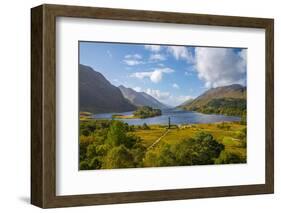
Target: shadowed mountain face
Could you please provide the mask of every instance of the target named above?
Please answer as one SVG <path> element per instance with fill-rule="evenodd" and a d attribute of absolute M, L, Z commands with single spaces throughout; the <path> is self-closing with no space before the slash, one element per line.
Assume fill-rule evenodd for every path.
<path fill-rule="evenodd" d="M 94 70 L 90 67 L 79 64 L 79 100 L 80 112 L 85 111 L 95 113 L 119 112 L 132 111 L 137 108 L 127 100 L 123 96 L 121 92 L 118 87 L 116 87 L 109 82 L 102 74 Z"/>
<path fill-rule="evenodd" d="M 144 92 L 138 92 L 130 88 L 127 88 L 122 85 L 118 87 L 119 88 L 125 98 L 129 100 L 130 102 L 136 106 L 147 106 L 160 109 L 166 108 L 168 107 L 151 96 Z"/>
<path fill-rule="evenodd" d="M 197 111 L 205 113 L 214 113 L 232 115 L 241 115 L 246 112 L 246 87 L 242 86 L 238 84 L 232 84 L 234 85 L 225 86 L 221 87 L 213 88 L 207 91 L 192 101 L 188 103 L 180 105 L 180 107 L 186 109 L 186 110 Z"/>

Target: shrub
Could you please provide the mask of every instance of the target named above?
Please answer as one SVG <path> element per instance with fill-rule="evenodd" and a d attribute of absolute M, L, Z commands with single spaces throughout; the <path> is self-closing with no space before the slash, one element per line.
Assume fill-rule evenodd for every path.
<path fill-rule="evenodd" d="M 142 129 L 145 130 L 149 130 L 150 128 L 145 122 L 142 126 Z"/>
<path fill-rule="evenodd" d="M 133 158 L 132 154 L 129 151 L 124 145 L 123 145 L 116 147 L 112 148 L 104 158 L 104 162 L 102 166 L 102 168 L 106 169 L 123 168 L 130 168 L 134 167 Z"/>
<path fill-rule="evenodd" d="M 80 170 L 89 170 L 90 168 L 87 162 L 88 161 L 80 161 L 80 162 L 79 166 Z"/>
<path fill-rule="evenodd" d="M 225 151 L 222 151 L 218 159 L 216 159 L 215 163 L 218 164 L 233 164 L 242 163 L 246 163 L 246 158 L 241 156 L 241 155 L 238 154 L 233 152 L 229 152 L 224 150 Z"/>

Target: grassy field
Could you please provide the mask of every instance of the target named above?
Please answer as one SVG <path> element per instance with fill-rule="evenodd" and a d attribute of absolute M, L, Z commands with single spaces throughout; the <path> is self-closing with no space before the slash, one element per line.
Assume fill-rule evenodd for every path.
<path fill-rule="evenodd" d="M 246 126 L 241 124 L 237 122 L 228 122 L 226 123 L 199 124 L 185 125 L 179 127 L 173 126 L 167 134 L 159 141 L 158 145 L 165 143 L 170 144 L 179 143 L 181 140 L 193 137 L 199 132 L 203 131 L 212 134 L 217 141 L 225 145 L 225 150 L 236 153 L 242 156 L 246 157 L 246 148 L 242 146 L 242 142 L 239 138 L 239 134 Z M 140 137 L 144 146 L 148 147 L 154 143 L 166 130 L 167 127 L 158 125 L 149 125 L 150 129 L 147 130 L 135 129 L 134 134 Z"/>

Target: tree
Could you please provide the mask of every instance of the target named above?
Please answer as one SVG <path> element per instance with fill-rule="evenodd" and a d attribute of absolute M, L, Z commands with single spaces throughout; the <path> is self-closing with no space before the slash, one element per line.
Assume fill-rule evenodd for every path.
<path fill-rule="evenodd" d="M 246 158 L 236 153 L 227 151 L 223 150 L 225 151 L 222 151 L 218 159 L 216 159 L 215 163 L 218 164 L 233 164 L 242 163 L 246 163 Z"/>
<path fill-rule="evenodd" d="M 134 167 L 133 158 L 132 154 L 129 151 L 124 145 L 120 145 L 120 146 L 112 148 L 107 154 L 104 158 L 104 162 L 102 166 L 103 169 L 125 168 L 130 168 Z"/>
<path fill-rule="evenodd" d="M 241 143 L 241 147 L 246 148 L 247 146 L 247 128 L 243 128 L 238 134 L 238 138 L 239 138 Z"/>
<path fill-rule="evenodd" d="M 217 158 L 220 154 L 220 152 L 224 149 L 224 145 L 216 141 L 211 134 L 203 132 L 199 132 L 193 140 L 191 138 L 191 142 L 193 145 L 192 149 L 194 154 L 192 157 L 192 164 L 194 165 L 198 165 L 213 164 L 216 157 Z"/>
<path fill-rule="evenodd" d="M 86 136 L 82 135 L 80 137 L 79 151 L 79 155 L 80 161 L 84 161 L 82 160 L 86 159 L 87 148 L 89 145 L 90 144 L 93 142 L 94 138 L 90 136 Z"/>
<path fill-rule="evenodd" d="M 122 122 L 114 120 L 110 126 L 109 130 L 107 134 L 106 143 L 113 147 L 118 146 L 125 143 L 126 141 L 126 132 L 125 127 Z"/>
<path fill-rule="evenodd" d="M 193 138 L 185 139 L 176 144 L 165 144 L 153 150 L 149 150 L 146 154 L 144 160 L 144 166 L 166 166 L 195 165 L 199 165 L 214 164 L 215 159 L 219 156 L 221 152 L 224 148 L 224 145 L 216 141 L 211 134 L 202 132 L 198 134 Z"/>
<path fill-rule="evenodd" d="M 142 126 L 142 129 L 145 130 L 149 130 L 150 128 L 145 122 Z"/>

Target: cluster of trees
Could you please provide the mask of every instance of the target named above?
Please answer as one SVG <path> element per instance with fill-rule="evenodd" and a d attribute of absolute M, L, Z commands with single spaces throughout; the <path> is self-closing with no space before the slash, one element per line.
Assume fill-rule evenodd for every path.
<path fill-rule="evenodd" d="M 193 110 L 208 114 L 222 114 L 232 116 L 242 116 L 240 117 L 246 116 L 246 101 L 245 99 L 227 98 L 219 98 L 217 99 L 213 99 L 210 101 L 205 105 L 191 110 Z"/>
<path fill-rule="evenodd" d="M 135 117 L 142 118 L 146 118 L 151 117 L 160 116 L 162 113 L 160 109 L 153 109 L 152 107 L 146 106 L 141 106 L 143 107 L 139 107 L 133 114 Z"/>
<path fill-rule="evenodd" d="M 216 159 L 220 156 L 221 151 L 224 150 L 224 145 L 215 140 L 212 135 L 204 132 L 200 132 L 193 138 L 185 139 L 175 144 L 164 144 L 158 148 L 149 150 L 146 154 L 144 161 L 144 166 L 148 167 L 159 166 L 173 166 L 196 165 L 201 165 L 214 164 Z"/>
<path fill-rule="evenodd" d="M 90 121 L 81 123 L 80 128 L 80 170 L 99 169 L 128 168 L 142 167 L 142 160 L 144 156 L 145 152 L 145 148 L 140 142 L 140 138 L 130 133 L 131 130 L 129 125 L 120 121 L 112 120 L 113 121 L 98 120 L 94 121 Z"/>

